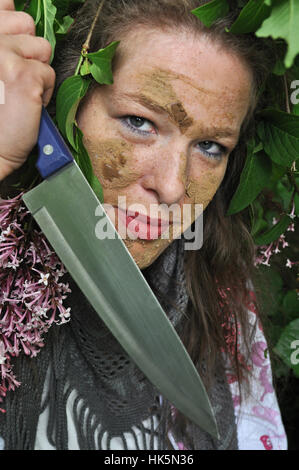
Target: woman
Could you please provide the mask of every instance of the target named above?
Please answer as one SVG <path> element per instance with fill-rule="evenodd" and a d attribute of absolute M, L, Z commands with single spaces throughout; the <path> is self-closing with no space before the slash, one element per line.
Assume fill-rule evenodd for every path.
<path fill-rule="evenodd" d="M 270 361 L 264 354 L 266 344 L 261 327 L 257 322 L 255 303 L 252 295 L 254 248 L 245 224 L 240 216 L 225 216 L 244 164 L 244 143 L 249 134 L 249 124 L 256 106 L 258 92 L 268 69 L 262 45 L 251 37 L 233 37 L 223 30 L 234 19 L 228 18 L 207 29 L 189 11 L 204 3 L 193 0 L 126 0 L 120 1 L 106 0 L 93 33 L 90 50 L 96 50 L 115 40 L 121 41 L 114 60 L 114 84 L 110 86 L 93 86 L 78 110 L 77 122 L 82 131 L 95 173 L 103 185 L 105 203 L 109 204 L 111 218 L 129 230 L 124 242 L 178 331 L 203 378 L 215 410 L 221 438 L 217 441 L 181 416 L 142 375 L 100 322 L 85 299 L 71 280 L 72 294 L 68 299 L 73 318 L 69 324 L 49 332 L 46 344 L 35 361 L 19 357 L 13 368 L 23 384 L 6 398 L 6 411 L 0 426 L 5 448 L 66 449 L 172 449 L 255 449 L 286 448 L 286 439 L 272 383 Z M 36 142 L 42 104 L 48 105 L 54 88 L 55 74 L 49 63 L 51 52 L 48 42 L 34 36 L 34 24 L 28 15 L 14 12 L 12 0 L 0 0 L 0 45 L 2 61 L 0 76 L 6 87 L 6 103 L 0 110 L 2 120 L 0 173 L 2 180 L 22 165 Z M 75 24 L 61 48 L 55 67 L 58 84 L 75 70 L 80 52 L 96 13 L 98 3 L 90 0 L 77 16 Z M 197 204 L 202 204 L 204 211 L 204 242 L 201 250 L 184 250 L 183 227 L 178 223 L 175 241 L 172 231 L 185 205 L 192 208 L 189 225 L 195 226 Z M 148 234 L 144 220 L 162 227 L 172 204 L 178 209 L 171 220 L 169 237 Z M 133 204 L 142 204 L 144 211 L 136 224 Z"/>

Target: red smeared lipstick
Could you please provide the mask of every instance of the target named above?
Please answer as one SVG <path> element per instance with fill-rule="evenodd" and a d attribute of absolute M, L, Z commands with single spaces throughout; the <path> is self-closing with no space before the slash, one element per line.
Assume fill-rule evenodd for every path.
<path fill-rule="evenodd" d="M 170 226 L 170 222 L 162 220 L 161 218 L 152 218 L 149 216 L 138 213 L 140 212 L 125 211 L 119 208 L 118 207 L 118 212 L 120 220 L 126 226 L 128 235 L 132 234 L 134 236 L 131 238 L 137 238 L 145 240 L 151 240 L 158 239 L 162 234 Z"/>

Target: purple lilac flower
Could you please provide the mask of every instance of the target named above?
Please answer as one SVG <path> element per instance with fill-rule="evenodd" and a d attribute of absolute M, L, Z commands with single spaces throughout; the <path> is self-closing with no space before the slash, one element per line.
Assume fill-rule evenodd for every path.
<path fill-rule="evenodd" d="M 70 308 L 65 308 L 63 303 L 70 291 L 68 284 L 59 281 L 66 272 L 64 266 L 50 246 L 44 236 L 35 226 L 31 215 L 21 199 L 23 192 L 11 200 L 0 201 L 0 362 L 0 404 L 8 391 L 21 385 L 13 373 L 12 358 L 24 354 L 34 358 L 44 345 L 44 336 L 53 324 L 62 325 L 70 320 Z M 0 411 L 5 412 L 1 407 Z"/>

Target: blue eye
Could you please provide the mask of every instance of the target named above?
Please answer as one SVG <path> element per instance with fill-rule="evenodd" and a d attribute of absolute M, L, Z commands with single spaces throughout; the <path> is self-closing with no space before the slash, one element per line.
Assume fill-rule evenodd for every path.
<path fill-rule="evenodd" d="M 226 152 L 226 148 L 223 146 L 212 141 L 204 141 L 197 144 L 201 152 L 202 153 L 206 156 L 210 158 L 214 158 L 220 160 L 222 157 Z"/>
<path fill-rule="evenodd" d="M 144 135 L 149 134 L 153 134 L 154 132 L 154 124 L 150 121 L 144 118 L 137 116 L 136 116 L 131 115 L 121 118 L 121 120 L 125 126 L 126 125 L 131 131 Z"/>

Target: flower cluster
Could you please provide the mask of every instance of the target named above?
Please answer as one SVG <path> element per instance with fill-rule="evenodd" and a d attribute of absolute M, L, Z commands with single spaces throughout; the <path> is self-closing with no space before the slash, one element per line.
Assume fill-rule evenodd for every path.
<path fill-rule="evenodd" d="M 47 242 L 44 236 L 36 227 L 31 215 L 24 205 L 21 194 L 10 200 L 0 201 L 0 372 L 0 402 L 2 402 L 8 390 L 13 390 L 20 385 L 12 370 L 11 358 L 24 354 L 34 358 L 44 345 L 44 336 L 52 324 L 63 324 L 70 320 L 70 309 L 63 306 L 63 301 L 70 290 L 68 284 L 60 282 L 61 278 L 66 272 L 64 267 Z"/>
<path fill-rule="evenodd" d="M 255 260 L 255 266 L 262 264 L 270 267 L 270 259 L 273 255 L 281 252 L 281 250 L 288 246 L 288 242 L 285 239 L 285 234 L 281 234 L 279 238 L 268 245 L 262 245 L 257 248 L 257 254 Z M 286 267 L 292 268 L 292 266 L 299 264 L 298 262 L 293 262 L 287 259 L 286 263 Z M 293 204 L 292 212 L 288 214 L 291 219 L 293 219 L 296 217 L 295 212 L 295 205 Z M 288 226 L 287 231 L 295 231 L 294 223 L 293 222 Z M 273 218 L 272 222 L 275 226 L 278 222 L 276 218 Z"/>

